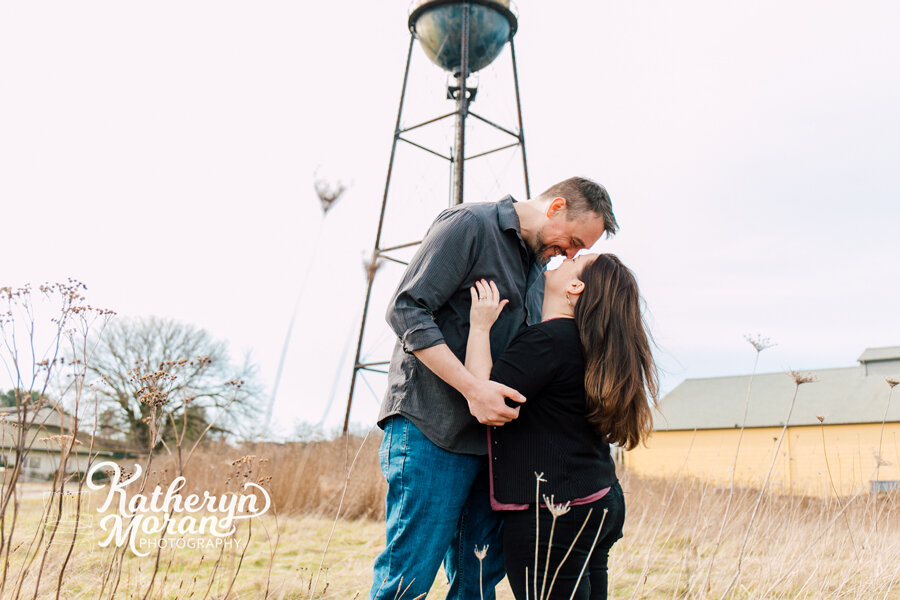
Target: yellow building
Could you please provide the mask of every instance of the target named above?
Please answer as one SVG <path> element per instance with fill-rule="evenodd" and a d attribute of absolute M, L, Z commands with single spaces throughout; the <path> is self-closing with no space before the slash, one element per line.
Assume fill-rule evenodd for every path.
<path fill-rule="evenodd" d="M 893 391 L 887 379 L 900 379 L 900 346 L 868 349 L 859 357 L 859 366 L 808 371 L 817 381 L 800 385 L 784 439 L 779 443 L 795 389 L 794 379 L 787 373 L 767 373 L 754 376 L 747 403 L 751 375 L 685 380 L 660 401 L 659 410 L 654 412 L 654 431 L 647 444 L 624 454 L 624 464 L 635 473 L 651 476 L 690 476 L 709 481 L 713 485 L 730 485 L 734 465 L 737 485 L 761 487 L 778 448 L 769 485 L 772 491 L 805 495 L 843 495 L 900 489 L 900 385 Z M 741 431 L 746 406 L 746 426 Z"/>

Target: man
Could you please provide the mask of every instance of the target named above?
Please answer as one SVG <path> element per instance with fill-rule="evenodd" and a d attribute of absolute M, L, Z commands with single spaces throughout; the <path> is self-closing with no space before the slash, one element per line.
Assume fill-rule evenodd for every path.
<path fill-rule="evenodd" d="M 608 238 L 618 230 L 609 197 L 604 187 L 588 179 L 575 177 L 554 185 L 536 198 L 517 203 L 510 195 L 495 203 L 462 204 L 442 211 L 430 227 L 408 267 L 388 307 L 386 319 L 398 337 L 390 362 L 388 385 L 377 424 L 385 431 L 379 454 L 383 474 L 388 482 L 385 549 L 376 559 L 370 599 L 413 599 L 428 593 L 442 561 L 450 583 L 448 598 L 466 600 L 494 598 L 494 586 L 504 577 L 499 520 L 491 510 L 488 491 L 486 426 L 499 426 L 519 416 L 518 403 L 528 401 L 514 389 L 492 381 L 479 381 L 464 368 L 470 302 L 469 287 L 482 278 L 495 281 L 502 298 L 510 299 L 490 332 L 492 356 L 496 359 L 525 325 L 540 322 L 544 268 L 551 257 L 560 253 L 570 258 L 583 248 L 590 248 L 605 231 Z"/>

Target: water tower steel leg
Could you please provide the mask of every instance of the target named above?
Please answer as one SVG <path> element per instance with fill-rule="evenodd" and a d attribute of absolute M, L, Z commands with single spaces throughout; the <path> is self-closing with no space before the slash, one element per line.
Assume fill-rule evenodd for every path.
<path fill-rule="evenodd" d="M 371 267 L 367 273 L 367 287 L 359 333 L 358 341 L 343 427 L 343 433 L 347 434 L 349 426 L 349 420 L 354 391 L 360 365 L 361 350 L 375 273 L 374 269 L 381 252 L 380 244 L 392 172 L 397 146 L 400 136 L 400 127 L 412 53 L 415 37 L 411 33 L 398 110 L 391 150 L 379 220 L 371 260 Z"/>
<path fill-rule="evenodd" d="M 515 48 L 513 39 L 509 40 L 512 60 L 512 64 L 519 128 L 519 140 L 521 147 L 526 193 L 526 198 L 531 198 L 529 177 L 526 154 L 523 122 L 518 78 Z"/>
<path fill-rule="evenodd" d="M 454 160 L 453 205 L 463 203 L 465 148 L 465 122 L 467 114 L 468 104 L 466 85 L 468 73 L 469 27 L 469 2 L 462 2 L 462 9 L 461 63 L 458 81 L 459 87 L 457 102 L 456 131 L 456 138 L 454 154 Z"/>

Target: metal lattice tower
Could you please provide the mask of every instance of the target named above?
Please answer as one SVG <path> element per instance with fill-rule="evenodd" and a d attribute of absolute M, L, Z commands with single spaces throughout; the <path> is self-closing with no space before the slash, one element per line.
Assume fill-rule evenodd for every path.
<path fill-rule="evenodd" d="M 367 286 L 343 428 L 345 434 L 348 430 L 351 407 L 360 369 L 384 373 L 389 361 L 360 362 L 374 279 L 380 260 L 387 260 L 404 265 L 408 263 L 390 254 L 417 245 L 421 240 L 382 248 L 382 235 L 398 141 L 448 160 L 451 171 L 451 205 L 463 203 L 465 161 L 506 149 L 520 147 L 526 195 L 530 198 L 530 191 L 515 48 L 513 40 L 518 24 L 517 16 L 510 10 L 509 0 L 427 0 L 417 2 L 409 17 L 408 23 L 410 38 L 384 191 L 372 255 L 367 270 Z M 451 82 L 447 87 L 447 99 L 455 100 L 456 110 L 407 127 L 401 127 L 411 61 L 416 38 L 429 60 L 451 74 Z M 510 46 L 512 75 L 515 95 L 518 131 L 512 131 L 470 110 L 478 88 L 466 85 L 471 75 L 495 61 L 508 42 Z M 453 153 L 449 156 L 404 137 L 404 133 L 451 117 L 455 118 Z M 466 157 L 466 121 L 469 116 L 510 136 L 516 141 Z"/>

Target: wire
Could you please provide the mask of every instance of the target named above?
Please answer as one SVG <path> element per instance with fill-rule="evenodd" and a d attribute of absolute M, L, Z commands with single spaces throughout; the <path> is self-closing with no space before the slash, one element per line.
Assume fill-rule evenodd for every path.
<path fill-rule="evenodd" d="M 307 263 L 300 287 L 294 306 L 286 333 L 273 386 L 272 393 L 267 407 L 264 431 L 268 432 L 273 409 L 291 337 L 296 317 L 311 268 L 315 261 L 315 257 L 321 237 L 325 220 L 324 212 L 320 220 L 315 242 L 313 248 L 313 255 Z"/>

